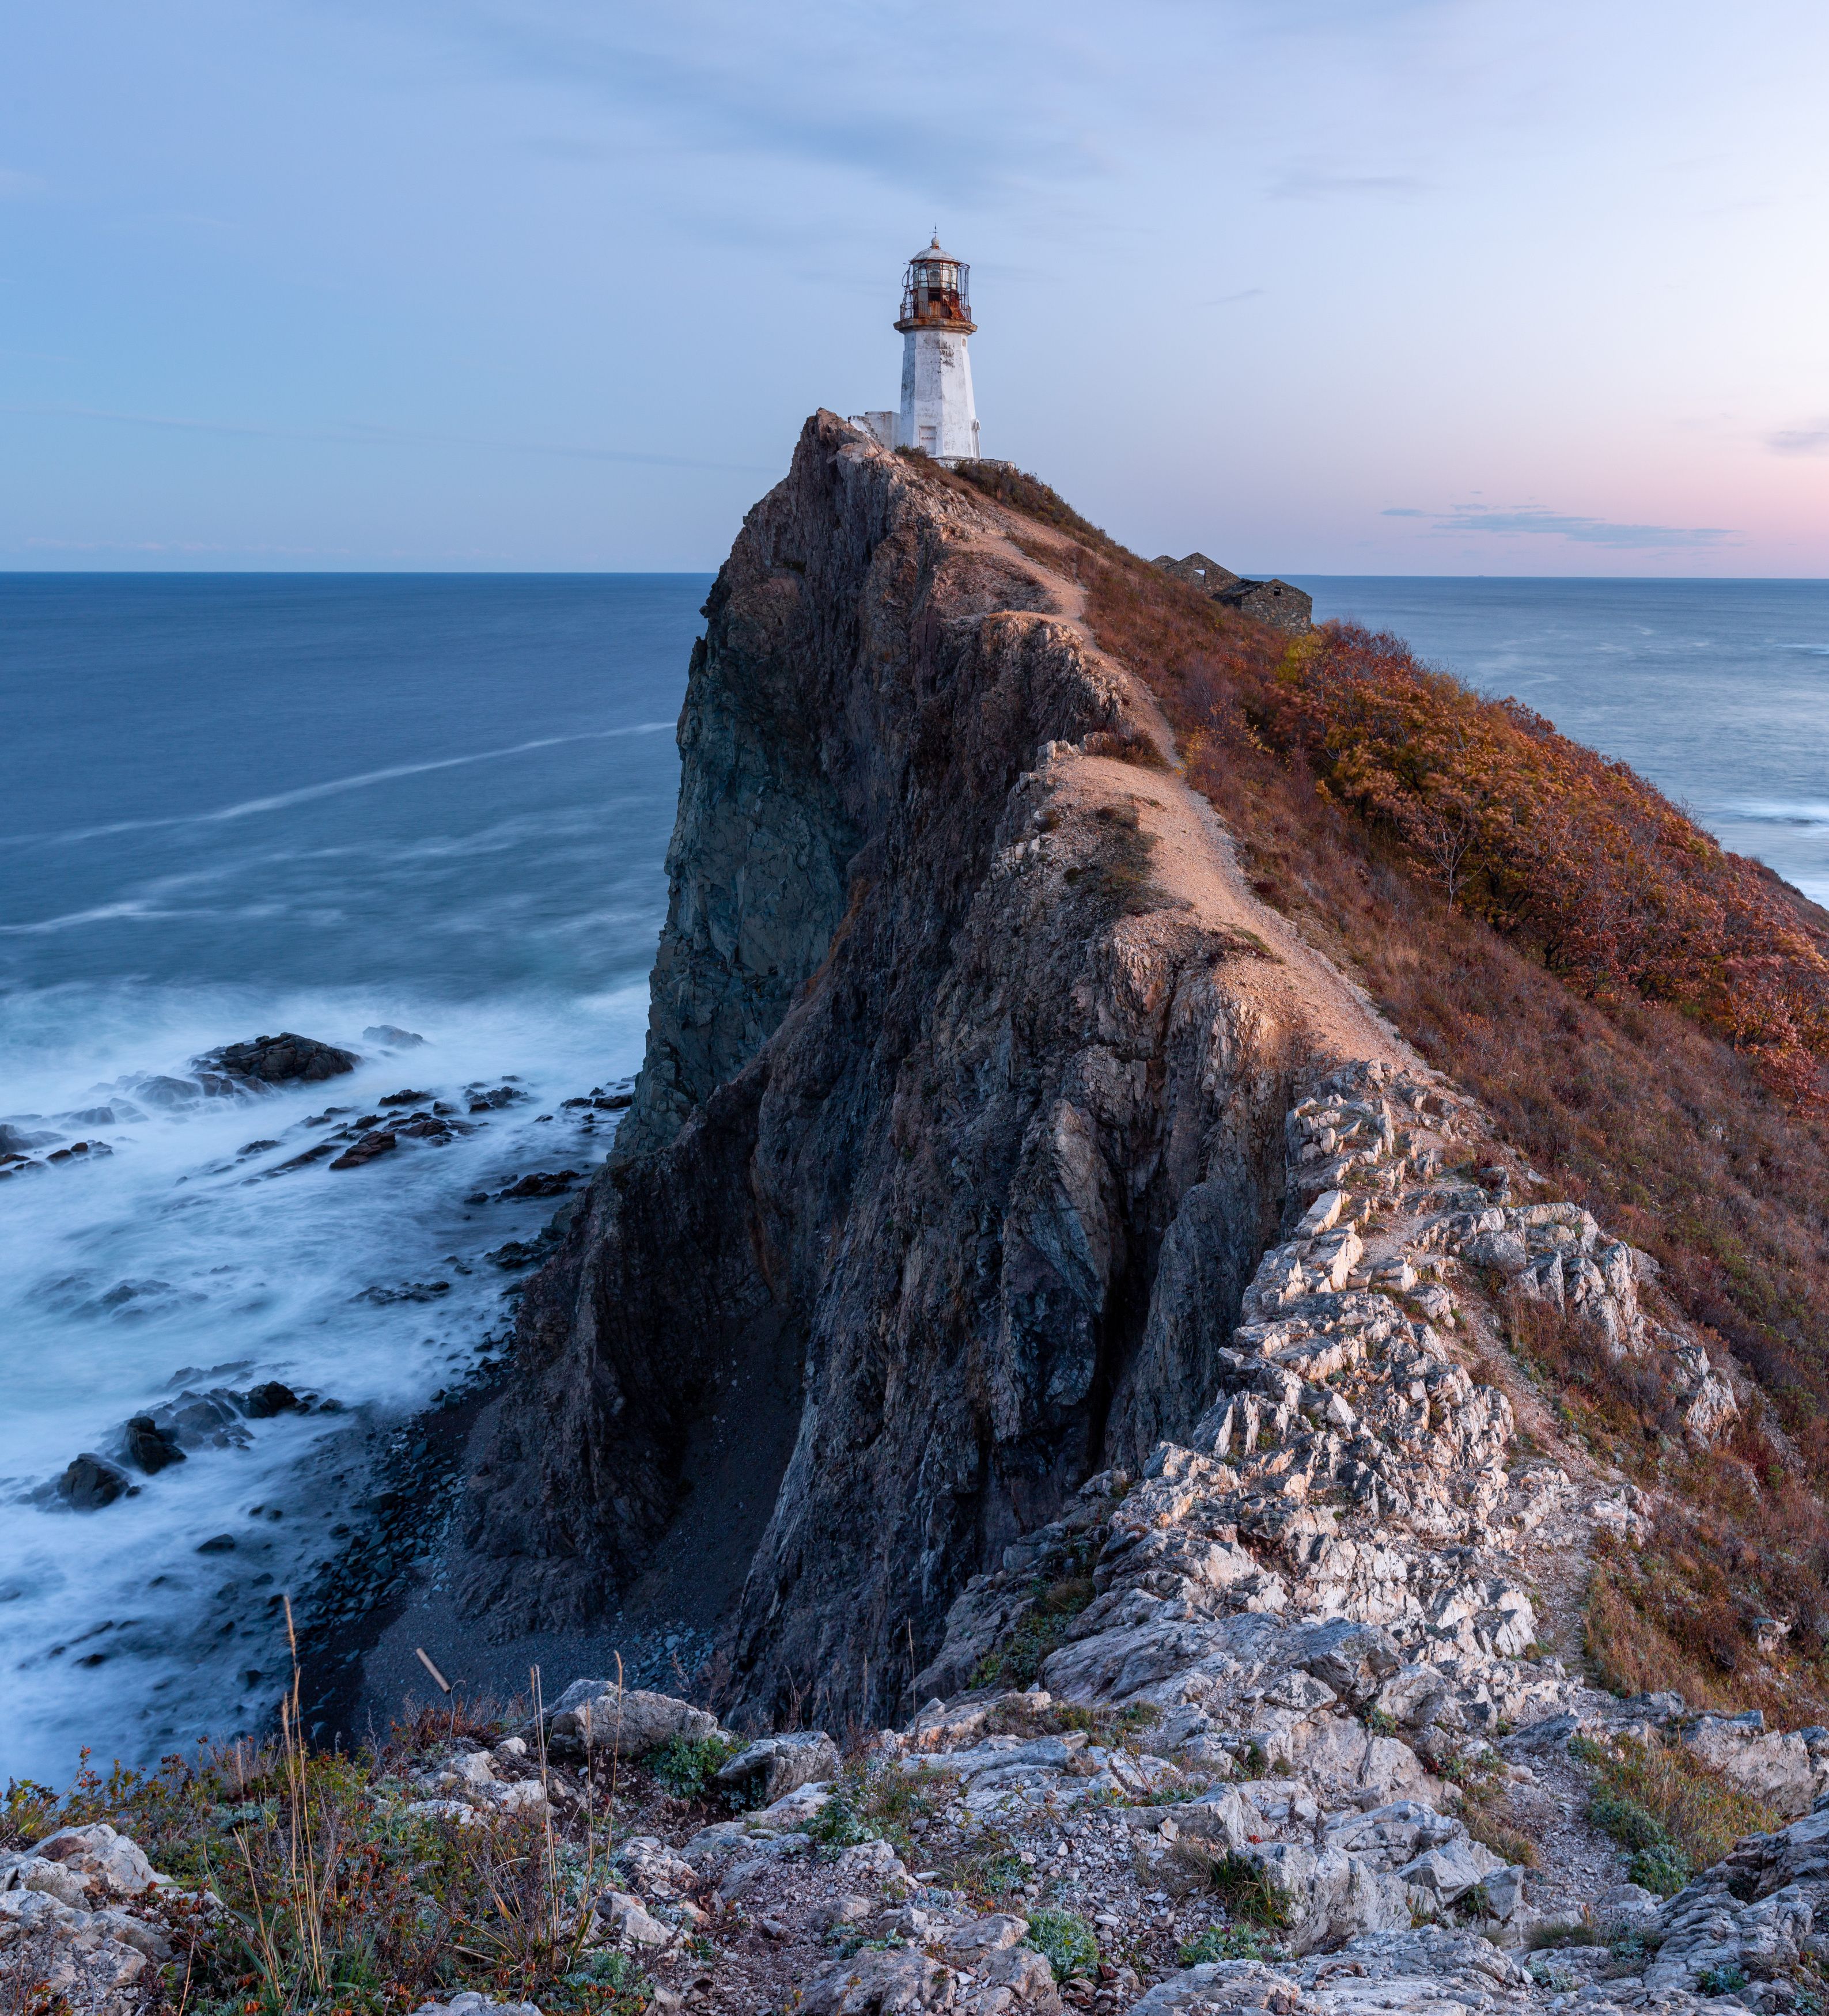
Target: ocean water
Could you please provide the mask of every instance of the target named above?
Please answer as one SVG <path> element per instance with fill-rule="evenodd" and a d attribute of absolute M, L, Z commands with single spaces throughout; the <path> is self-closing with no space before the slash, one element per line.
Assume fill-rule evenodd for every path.
<path fill-rule="evenodd" d="M 1734 851 L 1761 859 L 1818 903 L 1829 904 L 1829 581 L 1651 581 L 1301 577 L 1320 617 L 1350 617 L 1403 635 L 1420 653 L 1485 693 L 1518 697 L 1573 737 L 1632 764 Z"/>
<path fill-rule="evenodd" d="M 335 1553 L 349 1508 L 327 1486 L 339 1450 L 462 1380 L 511 1314 L 491 1251 L 536 1232 L 554 1201 L 471 1202 L 528 1173 L 585 1168 L 605 1152 L 612 1121 L 562 1103 L 624 1082 L 639 1063 L 679 772 L 672 733 L 708 577 L 0 577 L 0 714 L 7 758 L 0 812 L 0 1121 L 47 1137 L 0 1191 L 0 1774 L 66 1779 L 81 1746 L 134 1761 L 263 1719 L 285 1668 L 275 1601 Z M 1578 736 L 1631 761 L 1736 846 L 1760 855 L 1820 900 L 1829 898 L 1829 584 L 1309 580 L 1320 610 L 1393 628 L 1485 690 L 1515 693 Z M 275 1378 L 338 1408 L 246 1420 L 99 1511 L 73 1513 L 45 1492 L 79 1452 L 115 1453 L 128 1417 Z M 415 1140 L 362 1168 L 281 1168 L 329 1129 L 399 1090 L 434 1093 L 470 1121 L 470 1091 L 516 1094 L 447 1146 Z M 244 1100 L 203 1096 L 191 1060 L 218 1044 L 288 1028 L 362 1051 L 356 1075 Z M 363 1031 L 387 1024 L 424 1038 L 394 1051 Z M 77 1139 L 113 1151 L 47 1160 Z"/>
<path fill-rule="evenodd" d="M 274 1597 L 304 1586 L 347 1508 L 323 1496 L 326 1455 L 459 1381 L 510 1315 L 490 1251 L 535 1233 L 555 1201 L 466 1203 L 530 1172 L 585 1168 L 605 1152 L 614 1120 L 560 1103 L 625 1081 L 638 1067 L 679 769 L 672 735 L 707 578 L 0 578 L 0 712 L 8 747 L 0 815 L 0 1120 L 45 1139 L 0 1194 L 0 1775 L 67 1777 L 81 1744 L 134 1761 L 261 1719 L 285 1668 Z M 115 1454 L 128 1417 L 275 1378 L 340 1409 L 243 1420 L 103 1509 L 75 1514 L 43 1493 L 79 1452 Z M 247 1099 L 199 1096 L 191 1060 L 214 1046 L 284 1028 L 356 1049 L 356 1074 Z M 362 1168 L 280 1168 L 335 1125 L 399 1089 L 434 1093 L 474 1128 L 445 1146 L 414 1140 Z M 509 1093 L 509 1103 L 470 1119 L 465 1089 Z M 385 1024 L 424 1038 L 391 1053 L 362 1031 Z M 78 1139 L 112 1151 L 46 1160 Z"/>

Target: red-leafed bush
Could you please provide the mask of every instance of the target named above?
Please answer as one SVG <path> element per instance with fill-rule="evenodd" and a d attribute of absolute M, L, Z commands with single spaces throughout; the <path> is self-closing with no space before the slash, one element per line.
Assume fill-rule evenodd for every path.
<path fill-rule="evenodd" d="M 1514 701 L 1482 699 L 1446 675 L 1424 668 L 1397 638 L 1333 623 L 1291 646 L 1272 675 L 1241 697 L 1247 718 L 1274 749 L 1305 761 L 1325 791 L 1398 838 L 1410 859 L 1459 908 L 1535 948 L 1552 972 L 1593 1000 L 1615 1006 L 1633 994 L 1694 1013 L 1755 1060 L 1762 1080 L 1795 1104 L 1820 1096 L 1820 1060 L 1829 1057 L 1829 939 L 1819 915 L 1755 863 L 1727 852 L 1633 771 L 1560 736 L 1548 721 Z"/>

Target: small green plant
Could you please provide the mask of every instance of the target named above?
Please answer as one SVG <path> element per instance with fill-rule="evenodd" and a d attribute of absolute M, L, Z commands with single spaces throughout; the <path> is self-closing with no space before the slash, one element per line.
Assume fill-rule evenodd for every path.
<path fill-rule="evenodd" d="M 1042 1907 L 1029 1913 L 1027 1942 L 1048 1960 L 1057 1980 L 1093 1975 L 1099 1964 L 1099 1943 L 1089 1925 L 1075 1913 Z"/>
<path fill-rule="evenodd" d="M 1571 1921 L 1547 1921 L 1528 1928 L 1524 1941 L 1528 1951 L 1539 1952 L 1572 1944 L 1587 1944 L 1592 1942 L 1592 1928 L 1585 1920 L 1578 1919 Z"/>
<path fill-rule="evenodd" d="M 718 1736 L 696 1739 L 676 1735 L 642 1760 L 657 1783 L 675 1797 L 691 1801 L 704 1800 L 716 1772 L 739 1753 L 741 1745 Z"/>
<path fill-rule="evenodd" d="M 1071 1574 L 1047 1585 L 1039 1582 L 1034 1586 L 1032 1602 L 1009 1635 L 981 1658 L 971 1677 L 974 1687 L 1027 1687 L 1032 1684 L 1049 1655 L 1064 1641 L 1070 1621 L 1090 1605 L 1095 1591 L 1089 1575 Z"/>
<path fill-rule="evenodd" d="M 1734 1995 L 1747 1985 L 1748 1976 L 1738 1965 L 1730 1964 L 1699 1971 L 1697 1978 L 1698 1990 L 1705 1996 L 1726 1996 Z"/>
<path fill-rule="evenodd" d="M 948 1874 L 948 1886 L 962 1891 L 975 1905 L 981 1906 L 1007 1898 L 1022 1887 L 1031 1870 L 1006 1841 L 994 1838 L 974 1852 L 954 1864 Z"/>
<path fill-rule="evenodd" d="M 1625 1974 L 1640 1973 L 1647 1960 L 1657 1950 L 1660 1940 L 1642 1927 L 1628 1926 L 1617 1929 L 1607 1942 L 1611 1957 Z"/>
<path fill-rule="evenodd" d="M 1285 1897 L 1270 1881 L 1262 1866 L 1248 1856 L 1233 1849 L 1219 1856 L 1198 1842 L 1183 1841 L 1177 1845 L 1179 1857 L 1221 1900 L 1230 1920 L 1273 1930 L 1286 1929 L 1290 1921 Z"/>
<path fill-rule="evenodd" d="M 1237 1755 L 1237 1775 L 1242 1779 L 1257 1780 L 1266 1777 L 1270 1774 L 1270 1762 L 1267 1753 L 1260 1744 L 1251 1741 Z"/>
<path fill-rule="evenodd" d="M 1398 1726 L 1395 1717 L 1386 1711 L 1374 1708 L 1367 1710 L 1364 1717 L 1364 1725 L 1370 1733 L 1376 1737 L 1391 1737 L 1395 1736 Z"/>
<path fill-rule="evenodd" d="M 1177 1958 L 1181 1967 L 1187 1967 L 1227 1960 L 1267 1961 L 1284 1958 L 1285 1949 L 1257 1927 L 1244 1925 L 1211 1926 L 1194 1940 L 1182 1946 Z"/>

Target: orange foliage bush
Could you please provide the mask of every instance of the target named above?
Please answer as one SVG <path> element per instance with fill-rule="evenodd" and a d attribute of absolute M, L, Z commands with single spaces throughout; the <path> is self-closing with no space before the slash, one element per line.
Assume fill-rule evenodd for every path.
<path fill-rule="evenodd" d="M 1829 1546 L 1820 1493 L 1829 1482 L 1829 1129 L 1819 1101 L 1802 1105 L 1748 1004 L 1706 1001 L 1677 973 L 1673 999 L 1657 995 L 1662 951 L 1641 929 L 1588 992 L 1572 959 L 1564 978 L 1546 963 L 1570 934 L 1536 938 L 1524 920 L 1558 913 L 1557 895 L 1503 881 L 1589 844 L 1566 838 L 1562 854 L 1495 847 L 1496 878 L 1448 900 L 1448 879 L 1427 833 L 1323 779 L 1338 753 L 1273 708 L 1300 706 L 1299 672 L 1279 687 L 1290 640 L 1222 607 L 1094 533 L 1057 500 L 1032 514 L 1081 541 L 1068 556 L 1098 642 L 1148 682 L 1178 733 L 1186 773 L 1234 833 L 1251 886 L 1363 981 L 1377 1006 L 1428 1058 L 1471 1092 L 1561 1197 L 1574 1198 L 1661 1263 L 1664 1289 L 1712 1345 L 1724 1342 L 1769 1398 L 1775 1443 L 1749 1420 L 1733 1450 L 1694 1459 L 1672 1435 L 1658 1396 L 1628 1391 L 1548 1349 L 1530 1352 L 1575 1431 L 1677 1499 L 1643 1550 L 1599 1545 L 1586 1605 L 1590 1652 L 1602 1681 L 1629 1690 L 1672 1684 L 1700 1703 L 1769 1708 L 1788 1720 L 1829 1719 Z M 1479 735 L 1511 751 L 1538 792 L 1562 783 L 1605 843 L 1601 869 L 1614 873 L 1621 850 L 1677 835 L 1676 858 L 1660 865 L 1665 901 L 1690 902 L 1689 930 L 1712 911 L 1721 985 L 1767 912 L 1787 983 L 1806 989 L 1798 1028 L 1812 1031 L 1819 916 L 1759 868 L 1706 848 L 1682 859 L 1687 821 L 1639 780 L 1534 722 L 1426 675 L 1398 646 L 1392 678 L 1478 717 Z M 1795 1621 L 1788 1651 L 1770 1659 L 1755 1654 L 1748 1625 L 1760 1608 Z M 1041 485 L 1024 477 L 1002 500 L 1024 509 Z M 1496 886 L 1519 907 L 1482 907 Z"/>
<path fill-rule="evenodd" d="M 1303 757 L 1327 790 L 1399 838 L 1413 861 L 1459 907 L 1534 946 L 1557 976 L 1599 1003 L 1616 1004 L 1632 993 L 1692 1012 L 1755 1059 L 1763 1081 L 1795 1104 L 1821 1096 L 1820 1060 L 1829 1057 L 1829 934 L 1802 901 L 1756 863 L 1727 852 L 1632 770 L 1561 736 L 1546 720 L 1514 701 L 1484 700 L 1448 675 L 1423 668 L 1397 638 L 1333 623 L 1291 646 L 1269 679 L 1241 697 L 1248 718 L 1274 748 Z"/>

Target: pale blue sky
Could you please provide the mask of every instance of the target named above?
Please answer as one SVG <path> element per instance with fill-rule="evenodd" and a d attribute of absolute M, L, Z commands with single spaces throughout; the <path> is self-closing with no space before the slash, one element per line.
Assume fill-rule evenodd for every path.
<path fill-rule="evenodd" d="M 1815 0 L 898 0 L 761 7 L 735 0 L 61 0 L 13 12 L 0 43 L 0 567 L 693 568 L 716 565 L 746 508 L 779 472 L 805 413 L 891 404 L 900 356 L 891 323 L 902 261 L 932 226 L 974 266 L 974 360 L 985 452 L 1020 461 L 1143 552 L 1200 545 L 1242 568 L 1314 572 L 1829 574 L 1829 13 Z"/>

